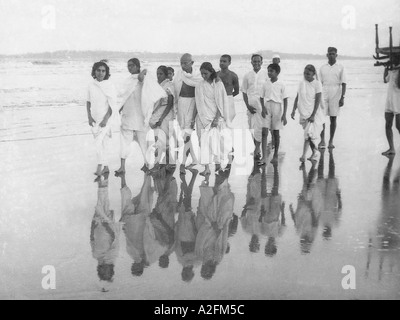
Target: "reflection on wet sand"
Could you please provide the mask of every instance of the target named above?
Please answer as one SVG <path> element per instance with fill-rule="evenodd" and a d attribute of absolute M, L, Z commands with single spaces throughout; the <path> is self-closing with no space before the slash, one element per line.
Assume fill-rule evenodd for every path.
<path fill-rule="evenodd" d="M 286 229 L 285 208 L 285 204 L 282 199 L 282 196 L 279 192 L 280 179 L 279 176 L 279 167 L 278 163 L 268 165 L 267 170 L 263 169 L 261 188 L 262 201 L 260 218 L 261 226 L 261 234 L 268 239 L 265 246 L 264 252 L 267 257 L 274 257 L 278 251 L 277 243 L 276 242 L 278 237 L 282 237 Z M 271 192 L 268 192 L 268 180 L 272 175 L 273 181 L 271 188 L 270 187 Z"/>
<path fill-rule="evenodd" d="M 191 170 L 192 176 L 189 186 L 186 181 L 187 176 L 182 174 L 180 175 L 181 183 L 181 193 L 178 205 L 178 218 L 175 229 L 175 253 L 178 261 L 182 268 L 181 276 L 183 281 L 188 282 L 192 281 L 195 275 L 194 268 L 199 266 L 201 264 L 201 260 L 196 256 L 195 249 L 196 239 L 199 227 L 198 223 L 196 221 L 196 216 L 192 207 L 192 195 L 195 182 L 198 175 L 198 170 Z"/>
<path fill-rule="evenodd" d="M 209 280 L 214 276 L 217 266 L 222 262 L 224 255 L 228 252 L 228 241 L 230 221 L 232 220 L 235 197 L 231 190 L 228 180 L 231 171 L 226 171 L 217 174 L 214 187 L 210 187 L 208 180 L 204 181 L 200 187 L 200 192 L 201 196 L 199 202 L 198 214 L 197 219 L 199 227 L 195 245 L 195 253 L 202 262 L 201 273 L 202 279 Z"/>
<path fill-rule="evenodd" d="M 298 198 L 297 208 L 295 211 L 293 205 L 290 206 L 291 215 L 295 225 L 296 230 L 300 238 L 300 249 L 302 254 L 309 254 L 316 237 L 322 207 L 321 194 L 320 190 L 316 188 L 317 174 L 316 162 L 313 162 L 310 170 L 307 174 L 306 165 L 302 164 L 300 169 L 303 175 L 303 186 Z"/>
<path fill-rule="evenodd" d="M 260 251 L 260 238 L 263 237 L 267 238 L 264 252 L 267 257 L 272 257 L 276 255 L 278 251 L 277 242 L 277 238 L 282 237 L 286 229 L 285 208 L 285 204 L 282 199 L 282 195 L 279 193 L 280 177 L 279 167 L 281 166 L 283 158 L 281 156 L 278 163 L 272 164 L 270 163 L 266 166 L 261 167 L 255 162 L 254 168 L 248 180 L 246 203 L 241 218 L 241 222 L 243 230 L 252 236 L 249 245 L 249 249 L 251 253 L 256 253 Z"/>
<path fill-rule="evenodd" d="M 140 194 L 133 198 L 131 190 L 126 183 L 125 174 L 120 175 L 121 181 L 121 221 L 123 224 L 123 229 L 126 239 L 126 248 L 127 252 L 133 261 L 131 268 L 132 276 L 142 276 L 145 268 L 149 263 L 146 256 L 144 238 L 144 232 L 146 224 L 146 221 L 150 214 L 152 209 L 154 190 L 150 176 L 144 173 L 144 181 Z"/>
<path fill-rule="evenodd" d="M 339 180 L 336 176 L 335 169 L 335 162 L 333 153 L 333 149 L 329 151 L 329 171 L 327 179 L 324 174 L 325 154 L 325 150 L 321 150 L 321 158 L 319 163 L 318 172 L 317 189 L 318 187 L 321 197 L 322 203 L 322 207 L 320 219 L 320 224 L 323 229 L 323 236 L 324 240 L 331 240 L 332 236 L 332 230 L 339 226 L 343 208 L 341 191 L 339 187 Z"/>
<path fill-rule="evenodd" d="M 174 252 L 175 215 L 177 212 L 177 200 L 178 188 L 176 180 L 173 176 L 175 169 L 167 170 L 164 165 L 154 177 L 155 189 L 158 194 L 158 198 L 155 207 L 147 221 L 144 236 L 144 244 L 147 261 L 151 264 L 158 260 L 159 264 L 159 267 L 165 269 L 169 267 L 169 256 Z"/>
<path fill-rule="evenodd" d="M 378 278 L 382 281 L 384 274 L 400 275 L 400 167 L 392 179 L 392 172 L 394 157 L 390 157 L 384 173 L 382 185 L 382 194 L 381 211 L 377 223 L 376 233 L 369 241 L 368 256 L 366 272 L 366 277 L 370 277 L 370 270 L 377 264 L 379 265 Z"/>
<path fill-rule="evenodd" d="M 99 177 L 96 179 L 98 186 L 98 199 L 91 225 L 90 240 L 93 256 L 98 262 L 97 272 L 100 281 L 111 283 L 114 277 L 114 270 L 119 251 L 119 244 L 120 224 L 115 222 L 114 215 L 114 211 L 110 209 L 108 182 L 108 173 L 103 177 Z"/>

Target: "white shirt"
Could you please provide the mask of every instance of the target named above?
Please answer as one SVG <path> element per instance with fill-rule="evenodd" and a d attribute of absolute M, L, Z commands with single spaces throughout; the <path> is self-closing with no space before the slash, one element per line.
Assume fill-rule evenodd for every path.
<path fill-rule="evenodd" d="M 87 101 L 91 103 L 91 107 L 90 111 L 93 119 L 95 120 L 96 124 L 100 124 L 103 120 L 109 108 L 108 99 L 106 95 L 102 92 L 102 90 L 93 83 L 90 83 L 88 87 L 87 96 Z"/>
<path fill-rule="evenodd" d="M 287 99 L 288 97 L 284 83 L 278 80 L 277 81 L 273 83 L 272 81 L 268 80 L 267 80 L 265 84 L 263 86 L 261 93 L 261 98 L 262 98 L 266 101 L 274 101 L 274 102 L 282 104 L 284 99 Z"/>
<path fill-rule="evenodd" d="M 323 86 L 323 87 L 332 86 L 339 86 L 346 82 L 346 76 L 345 71 L 343 66 L 337 63 L 336 63 L 332 66 L 328 63 L 321 67 L 320 72 L 320 80 Z"/>
<path fill-rule="evenodd" d="M 261 70 L 257 73 L 253 70 L 252 70 L 244 76 L 241 91 L 249 96 L 253 96 L 260 97 L 261 95 L 262 90 L 263 86 L 268 79 L 268 74 L 266 70 Z"/>
<path fill-rule="evenodd" d="M 308 119 L 312 114 L 315 107 L 315 99 L 317 94 L 322 92 L 322 86 L 319 80 L 315 80 L 311 82 L 304 80 L 300 82 L 298 90 L 298 108 L 302 119 Z"/>
<path fill-rule="evenodd" d="M 144 117 L 143 112 L 141 106 L 141 102 L 142 84 L 137 80 L 135 89 L 125 103 L 122 111 L 121 118 L 121 124 L 123 129 L 131 130 L 136 131 L 145 131 L 144 122 Z M 136 77 L 139 75 L 135 75 Z"/>

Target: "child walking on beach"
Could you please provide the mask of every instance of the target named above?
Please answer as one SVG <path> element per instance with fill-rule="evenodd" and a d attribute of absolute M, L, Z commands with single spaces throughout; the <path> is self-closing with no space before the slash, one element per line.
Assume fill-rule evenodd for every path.
<path fill-rule="evenodd" d="M 281 81 L 277 80 L 282 68 L 277 64 L 270 64 L 268 67 L 268 77 L 271 79 L 265 83 L 262 90 L 260 99 L 262 107 L 262 115 L 267 121 L 268 128 L 272 131 L 274 150 L 275 148 L 274 156 L 271 163 L 277 163 L 280 143 L 280 132 L 287 123 L 286 114 L 287 112 L 288 96 L 286 92 L 285 86 Z M 263 157 L 261 161 L 261 165 L 265 165 L 267 160 L 267 145 L 268 129 L 262 139 Z"/>
<path fill-rule="evenodd" d="M 116 105 L 116 94 L 114 86 L 107 80 L 110 78 L 110 70 L 107 64 L 101 61 L 94 64 L 92 68 L 92 76 L 94 80 L 89 84 L 87 100 L 87 106 L 88 122 L 91 128 L 95 141 L 98 164 L 95 175 L 100 176 L 109 172 L 108 160 L 109 146 L 111 135 L 111 129 L 110 118 Z"/>
<path fill-rule="evenodd" d="M 393 60 L 394 68 L 390 72 L 388 68 L 385 69 L 384 78 L 384 82 L 389 84 L 387 96 L 385 113 L 386 125 L 386 134 L 389 145 L 389 150 L 381 154 L 385 156 L 390 156 L 395 155 L 396 151 L 394 146 L 393 135 L 393 130 L 392 130 L 394 118 L 396 122 L 396 127 L 400 134 L 400 55 L 395 55 Z"/>
<path fill-rule="evenodd" d="M 300 160 L 303 164 L 305 162 L 306 156 L 309 146 L 311 146 L 312 152 L 312 156 L 308 160 L 313 162 L 317 162 L 320 154 L 318 150 L 318 144 L 320 140 L 320 136 L 323 126 L 323 115 L 321 107 L 322 85 L 320 81 L 314 78 L 317 76 L 315 67 L 312 65 L 306 65 L 304 72 L 304 80 L 300 82 L 291 117 L 295 120 L 296 109 L 298 109 L 300 114 L 300 123 L 303 127 L 305 135 L 304 136 L 305 140 L 304 145 L 303 154 Z"/>

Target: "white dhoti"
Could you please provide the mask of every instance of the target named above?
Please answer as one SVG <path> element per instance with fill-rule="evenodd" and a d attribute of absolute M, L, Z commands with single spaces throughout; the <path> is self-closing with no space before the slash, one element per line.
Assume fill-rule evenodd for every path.
<path fill-rule="evenodd" d="M 108 166 L 109 164 L 109 151 L 110 143 L 112 135 L 111 127 L 108 125 L 102 129 L 99 125 L 95 125 L 95 126 L 91 128 L 91 130 L 95 140 L 95 144 L 97 157 L 97 162 L 99 165 Z"/>
<path fill-rule="evenodd" d="M 178 101 L 177 112 L 177 119 L 181 129 L 184 133 L 186 135 L 190 135 L 193 133 L 192 124 L 194 114 L 196 106 L 196 102 L 195 98 L 190 98 L 180 97 Z"/>
<path fill-rule="evenodd" d="M 226 113 L 228 114 L 224 115 L 226 119 L 228 126 L 232 127 L 231 126 L 231 124 L 236 116 L 236 111 L 235 107 L 234 98 L 233 96 L 228 96 L 229 108 L 228 107 Z"/>
<path fill-rule="evenodd" d="M 299 123 L 303 126 L 304 130 L 304 137 L 305 141 L 310 139 L 315 146 L 318 146 L 321 140 L 321 133 L 323 129 L 323 122 L 321 119 L 317 120 L 317 119 L 312 123 L 311 123 L 306 119 L 301 118 Z"/>
<path fill-rule="evenodd" d="M 232 135 L 232 131 L 226 126 L 225 122 L 221 119 L 217 127 L 212 129 L 209 125 L 207 128 L 202 127 L 201 120 L 197 119 L 197 129 L 199 132 L 199 139 L 201 142 L 201 165 L 216 164 L 227 164 L 229 161 L 229 157 L 232 153 L 233 146 Z"/>
<path fill-rule="evenodd" d="M 340 110 L 339 103 L 341 98 L 342 92 L 341 86 L 339 85 L 331 85 L 327 86 L 323 86 L 323 100 L 322 107 L 326 116 L 335 117 L 339 116 Z"/>
<path fill-rule="evenodd" d="M 131 150 L 131 144 L 134 140 L 138 143 L 140 148 L 142 152 L 142 154 L 146 164 L 147 164 L 146 154 L 147 150 L 147 132 L 129 130 L 121 128 L 120 141 L 121 159 L 126 159 L 129 157 Z"/>

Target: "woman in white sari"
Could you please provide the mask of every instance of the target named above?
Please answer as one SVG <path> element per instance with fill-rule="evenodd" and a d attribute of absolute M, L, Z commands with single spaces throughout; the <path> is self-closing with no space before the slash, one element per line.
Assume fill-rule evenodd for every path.
<path fill-rule="evenodd" d="M 108 66 L 105 62 L 101 61 L 94 64 L 92 68 L 92 76 L 94 80 L 89 84 L 87 98 L 87 104 L 88 122 L 91 128 L 95 141 L 97 156 L 97 160 L 98 166 L 95 175 L 100 176 L 109 172 L 108 161 L 109 146 L 111 137 L 111 123 L 110 118 L 116 106 L 116 92 L 114 86 L 108 80 L 110 77 L 110 70 Z"/>
<path fill-rule="evenodd" d="M 198 114 L 196 122 L 201 148 L 201 162 L 205 167 L 205 171 L 201 173 L 202 177 L 211 175 L 210 164 L 216 163 L 216 171 L 220 171 L 222 162 L 228 161 L 228 156 L 232 149 L 232 142 L 229 133 L 224 135 L 224 130 L 226 130 L 226 122 L 224 117 L 225 111 L 229 109 L 229 100 L 223 83 L 218 77 L 211 63 L 206 62 L 201 65 L 200 71 L 204 80 L 199 83 L 196 87 L 195 95 L 196 99 L 196 105 Z"/>
<path fill-rule="evenodd" d="M 160 66 L 157 70 L 157 81 L 167 94 L 167 97 L 163 98 L 156 104 L 149 123 L 151 128 L 155 130 L 157 141 L 156 147 L 157 149 L 157 154 L 155 163 L 155 167 L 150 171 L 157 172 L 160 170 L 160 162 L 164 153 L 166 158 L 166 163 L 169 164 L 169 149 L 170 127 L 174 118 L 174 94 L 173 96 L 174 88 L 172 82 L 168 78 L 168 68 L 165 66 Z"/>

